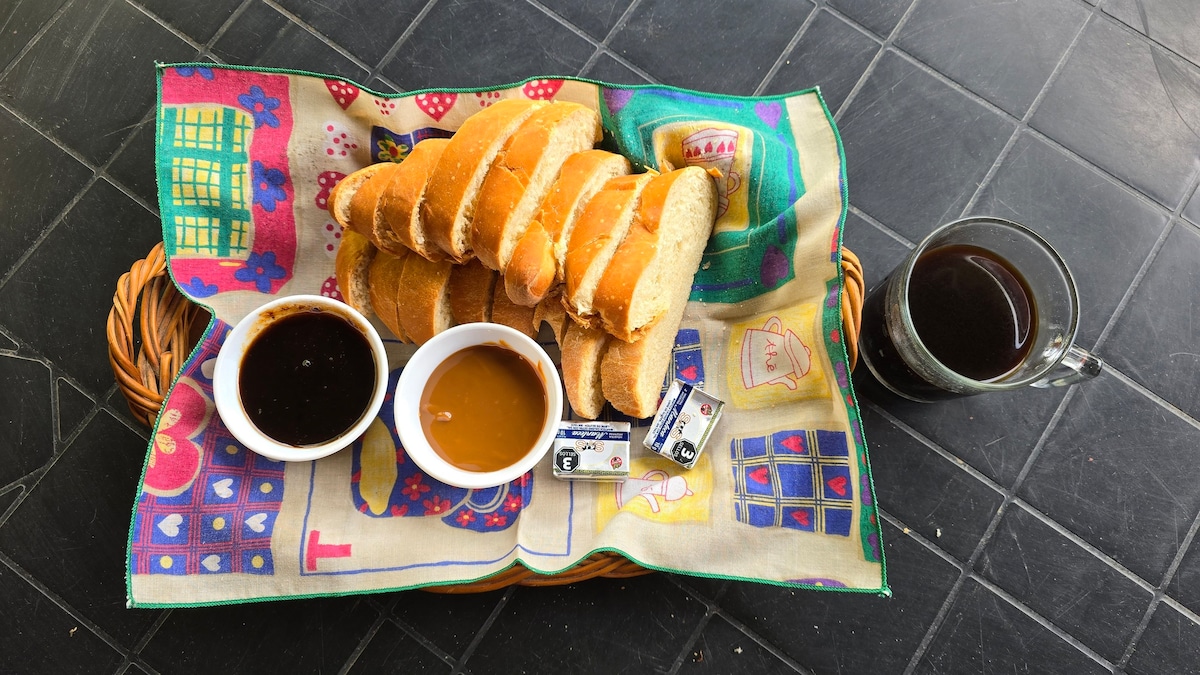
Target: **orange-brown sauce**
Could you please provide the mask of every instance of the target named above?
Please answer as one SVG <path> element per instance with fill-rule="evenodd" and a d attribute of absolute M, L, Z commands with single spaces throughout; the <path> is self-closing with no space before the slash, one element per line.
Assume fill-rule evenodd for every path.
<path fill-rule="evenodd" d="M 424 388 L 420 403 L 420 419 L 423 430 L 435 452 L 452 465 L 467 471 L 490 472 L 510 466 L 533 448 L 545 421 L 548 405 L 542 378 L 531 363 L 519 354 L 500 345 L 477 345 L 455 352 L 434 370 Z"/>

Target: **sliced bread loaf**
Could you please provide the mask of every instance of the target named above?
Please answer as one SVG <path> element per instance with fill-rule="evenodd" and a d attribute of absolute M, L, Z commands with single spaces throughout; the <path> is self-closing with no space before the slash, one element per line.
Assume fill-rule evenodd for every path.
<path fill-rule="evenodd" d="M 417 344 L 423 344 L 435 335 L 451 327 L 453 323 L 450 306 L 449 287 L 452 265 L 449 261 L 432 262 L 418 255 L 410 255 L 406 260 L 399 287 L 400 291 L 398 314 L 399 323 L 408 337 Z"/>
<path fill-rule="evenodd" d="M 476 260 L 472 260 L 464 264 L 454 266 L 451 272 L 449 287 L 451 310 L 455 324 L 491 321 L 493 296 L 499 275 L 495 271 L 488 269 Z"/>
<path fill-rule="evenodd" d="M 641 192 L 653 178 L 654 174 L 637 174 L 610 179 L 588 203 L 576 223 L 568 245 L 564 268 L 565 288 L 563 298 L 566 311 L 577 321 L 586 325 L 599 325 L 592 303 L 595 291 L 603 273 L 629 229 L 635 214 Z"/>
<path fill-rule="evenodd" d="M 427 240 L 421 209 L 421 205 L 425 198 L 429 176 L 449 142 L 449 139 L 431 138 L 416 144 L 398 168 L 382 194 L 379 206 L 383 221 L 401 244 L 431 261 L 438 261 L 445 257 L 443 252 Z"/>
<path fill-rule="evenodd" d="M 450 140 L 430 176 L 422 208 L 427 236 L 455 262 L 464 262 L 472 256 L 471 224 L 479 191 L 490 167 L 507 140 L 525 120 L 539 108 L 549 104 L 545 102 L 506 98 L 469 117 Z"/>
<path fill-rule="evenodd" d="M 413 254 L 406 252 L 399 257 L 381 251 L 376 255 L 369 268 L 369 293 L 372 307 L 383 324 L 402 342 L 409 342 L 399 320 L 400 283 L 406 259 Z"/>
<path fill-rule="evenodd" d="M 642 192 L 637 212 L 629 231 L 613 256 L 598 283 L 592 303 L 604 329 L 620 340 L 632 342 L 665 314 L 672 299 L 682 289 L 689 290 L 714 225 L 717 202 L 716 190 L 712 177 L 699 167 L 687 167 L 655 177 Z"/>
<path fill-rule="evenodd" d="M 563 278 L 563 268 L 568 242 L 577 219 L 590 199 L 609 179 L 630 173 L 630 164 L 623 156 L 601 150 L 587 150 L 570 156 L 564 163 L 558 177 L 543 200 L 537 216 L 516 246 L 505 272 L 506 288 L 512 301 L 525 305 L 539 303 Z M 548 257 L 544 249 L 543 236 L 552 243 L 552 255 Z"/>
<path fill-rule="evenodd" d="M 509 326 L 525 334 L 531 338 L 536 338 L 537 333 L 540 329 L 540 324 L 535 326 L 534 321 L 534 308 L 517 305 L 509 299 L 504 289 L 503 281 L 498 281 L 495 286 L 492 302 L 491 322 Z"/>
<path fill-rule="evenodd" d="M 346 304 L 368 317 L 373 315 L 370 298 L 369 268 L 373 259 L 377 254 L 377 249 L 366 237 L 353 230 L 344 230 L 335 259 L 335 273 L 339 290 Z"/>
<path fill-rule="evenodd" d="M 471 242 L 475 255 L 487 267 L 503 272 L 507 269 L 514 248 L 528 227 L 544 197 L 559 174 L 565 160 L 571 155 L 588 149 L 601 139 L 600 115 L 592 109 L 576 103 L 556 102 L 537 110 L 525 120 L 507 141 L 488 171 L 479 193 L 471 226 Z"/>
<path fill-rule="evenodd" d="M 561 342 L 563 385 L 572 409 L 580 416 L 590 419 L 596 419 L 601 413 L 606 401 L 602 388 L 601 364 L 610 342 L 610 337 L 604 330 L 585 327 L 568 320 L 564 336 Z"/>
<path fill-rule="evenodd" d="M 400 168 L 399 164 L 385 162 L 371 166 L 376 167 L 351 195 L 349 206 L 351 226 L 368 237 L 375 246 L 381 250 L 396 255 L 401 255 L 405 247 L 384 221 L 380 207 L 381 198 L 386 188 Z"/>
<path fill-rule="evenodd" d="M 534 307 L 533 323 L 536 330 L 540 332 L 540 327 L 544 323 L 549 325 L 554 335 L 556 343 L 562 345 L 567 325 L 574 323 L 567 315 L 558 292 L 556 291 L 546 297 Z"/>

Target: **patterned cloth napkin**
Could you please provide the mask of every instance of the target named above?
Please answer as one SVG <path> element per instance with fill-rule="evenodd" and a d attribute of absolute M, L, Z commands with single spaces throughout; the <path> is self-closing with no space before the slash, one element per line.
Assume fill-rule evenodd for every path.
<path fill-rule="evenodd" d="M 172 277 L 181 291 L 216 316 L 168 395 L 151 441 L 130 527 L 127 588 L 131 607 L 188 606 L 402 589 L 483 579 L 518 562 L 545 574 L 560 573 L 595 551 L 616 551 L 649 568 L 798 587 L 888 593 L 866 449 L 841 338 L 841 231 L 846 205 L 845 172 L 839 137 L 818 91 L 761 98 L 718 96 L 659 86 L 627 87 L 570 79 L 538 79 L 500 88 L 380 95 L 340 79 L 290 72 L 191 64 L 160 66 L 156 157 L 164 240 Z M 618 484 L 564 482 L 553 477 L 548 459 L 516 482 L 485 490 L 459 489 L 433 481 L 408 459 L 395 434 L 389 401 L 371 428 L 351 447 L 319 462 L 277 463 L 257 456 L 233 439 L 214 410 L 211 379 L 215 357 L 231 326 L 253 308 L 281 295 L 313 293 L 340 298 L 333 269 L 340 233 L 325 208 L 330 189 L 345 175 L 371 162 L 402 161 L 417 141 L 450 135 L 470 114 L 503 98 L 573 100 L 601 111 L 607 148 L 625 154 L 638 168 L 693 165 L 720 169 L 719 216 L 677 338 L 671 377 L 697 385 L 729 404 L 696 465 L 689 470 L 641 448 L 648 420 L 634 420 L 630 479 Z M 393 386 L 413 348 L 387 339 Z"/>

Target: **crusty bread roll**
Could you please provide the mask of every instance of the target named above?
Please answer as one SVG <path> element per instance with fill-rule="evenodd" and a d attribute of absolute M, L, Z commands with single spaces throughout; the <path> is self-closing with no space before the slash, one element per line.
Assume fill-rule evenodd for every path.
<path fill-rule="evenodd" d="M 492 313 L 492 301 L 499 274 L 485 267 L 475 259 L 463 264 L 454 266 L 451 272 L 449 288 L 451 311 L 455 325 L 474 322 L 490 322 Z"/>
<path fill-rule="evenodd" d="M 509 326 L 535 339 L 541 324 L 534 326 L 534 308 L 517 305 L 509 299 L 504 289 L 503 281 L 498 281 L 495 286 L 492 303 L 492 309 L 491 322 Z"/>
<path fill-rule="evenodd" d="M 506 289 L 514 302 L 524 305 L 539 303 L 563 278 L 563 268 L 568 242 L 577 219 L 587 202 L 609 179 L 630 173 L 630 163 L 622 156 L 602 150 L 587 150 L 567 157 L 559 175 L 542 202 L 538 214 L 516 246 L 505 270 Z M 553 256 L 548 258 L 544 250 L 543 236 L 552 242 Z"/>
<path fill-rule="evenodd" d="M 614 177 L 589 201 L 574 227 L 567 250 L 564 269 L 565 288 L 563 296 L 564 306 L 573 319 L 585 325 L 594 326 L 599 323 L 592 305 L 594 293 L 604 271 L 628 231 L 635 214 L 641 192 L 653 178 L 653 173 Z"/>
<path fill-rule="evenodd" d="M 338 182 L 331 190 L 326 205 L 328 211 L 333 218 L 344 230 L 353 229 L 363 236 L 370 238 L 371 234 L 365 227 L 357 227 L 352 221 L 351 204 L 354 197 L 363 183 L 380 171 L 387 171 L 392 163 L 386 162 L 368 165 L 348 175 Z"/>
<path fill-rule="evenodd" d="M 397 256 L 402 255 L 406 248 L 384 220 L 381 208 L 381 198 L 386 188 L 400 168 L 399 164 L 386 162 L 371 166 L 376 167 L 360 185 L 350 199 L 350 221 L 353 228 L 366 235 L 377 248 Z"/>
<path fill-rule="evenodd" d="M 547 102 L 518 99 L 505 99 L 497 102 L 468 118 L 451 139 L 430 176 L 422 212 L 428 237 L 455 262 L 464 262 L 472 256 L 471 231 L 470 226 L 480 188 L 493 161 L 508 139 L 525 120 Z"/>
<path fill-rule="evenodd" d="M 342 235 L 335 259 L 335 271 L 338 287 L 346 304 L 368 317 L 373 315 L 370 299 L 369 267 L 378 251 L 366 237 L 353 230 L 344 230 Z"/>
<path fill-rule="evenodd" d="M 381 196 L 379 207 L 383 222 L 403 245 L 429 260 L 436 261 L 444 259 L 444 253 L 427 240 L 421 207 L 424 200 L 430 174 L 450 140 L 439 138 L 430 138 L 416 144 L 394 173 Z"/>
<path fill-rule="evenodd" d="M 398 304 L 398 318 L 401 326 L 408 337 L 417 344 L 423 344 L 435 335 L 451 327 L 453 323 L 450 306 L 449 287 L 452 265 L 449 261 L 432 262 L 418 255 L 410 255 L 406 260 L 400 282 L 400 292 Z"/>
<path fill-rule="evenodd" d="M 584 327 L 572 321 L 567 321 L 565 334 L 561 342 L 563 385 L 571 406 L 575 413 L 588 419 L 596 419 L 602 411 L 606 401 L 602 388 L 601 364 L 610 342 L 610 337 L 604 330 Z"/>
<path fill-rule="evenodd" d="M 507 141 L 488 171 L 480 190 L 471 225 L 471 244 L 477 258 L 489 268 L 505 272 L 515 246 L 528 227 L 544 197 L 557 177 L 564 162 L 570 155 L 589 149 L 602 138 L 599 113 L 578 103 L 557 102 L 541 108 L 528 117 Z"/>
<path fill-rule="evenodd" d="M 620 340 L 631 342 L 639 338 L 646 329 L 665 314 L 676 290 L 683 288 L 689 289 L 714 225 L 717 203 L 716 189 L 712 177 L 699 167 L 686 167 L 654 178 L 642 192 L 634 221 L 600 279 L 592 303 L 605 330 Z"/>
<path fill-rule="evenodd" d="M 380 251 L 371 263 L 368 274 L 369 282 L 369 293 L 371 305 L 382 322 L 401 342 L 409 342 L 399 320 L 400 283 L 406 259 L 413 254 L 406 251 L 402 256 L 396 256 Z"/>
<path fill-rule="evenodd" d="M 556 344 L 562 345 L 566 328 L 569 324 L 574 323 L 568 316 L 562 304 L 560 295 L 556 291 L 546 297 L 534 307 L 533 325 L 536 331 L 540 331 L 540 327 L 544 323 L 549 325 L 555 337 Z"/>

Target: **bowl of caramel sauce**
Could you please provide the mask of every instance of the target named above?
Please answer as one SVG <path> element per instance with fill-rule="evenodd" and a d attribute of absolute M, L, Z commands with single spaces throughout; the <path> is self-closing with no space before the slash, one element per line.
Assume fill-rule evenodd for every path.
<path fill-rule="evenodd" d="M 239 321 L 226 338 L 218 354 L 214 370 L 214 398 L 219 415 L 234 437 L 251 450 L 275 461 L 309 461 L 331 455 L 359 438 L 380 410 L 387 393 L 388 363 L 382 340 L 368 320 L 350 306 L 320 295 L 287 296 L 263 305 Z"/>
<path fill-rule="evenodd" d="M 534 340 L 507 326 L 485 323 L 459 325 L 435 336 L 416 351 L 399 377 L 394 401 L 397 432 L 408 456 L 431 477 L 455 487 L 479 489 L 506 484 L 531 470 L 552 446 L 563 411 L 563 391 L 558 371 L 549 356 Z"/>

